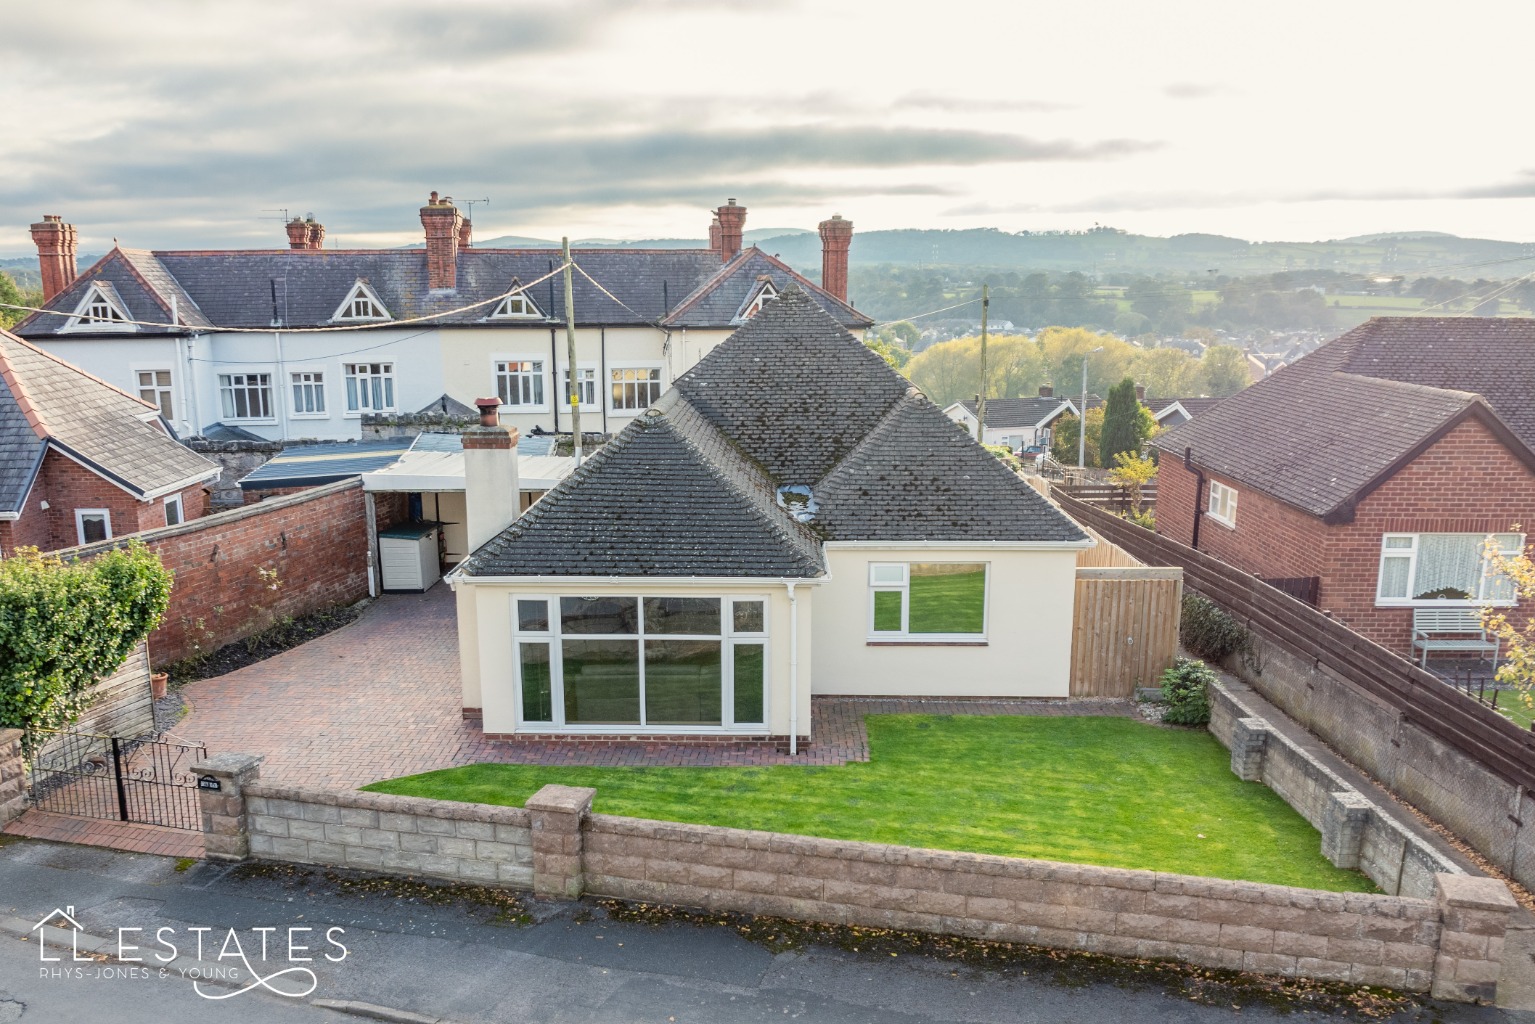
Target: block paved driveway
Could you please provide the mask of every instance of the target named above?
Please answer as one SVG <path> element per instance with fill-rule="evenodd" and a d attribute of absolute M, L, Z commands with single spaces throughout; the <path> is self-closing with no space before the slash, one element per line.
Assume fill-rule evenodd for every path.
<path fill-rule="evenodd" d="M 181 692 L 193 711 L 171 729 L 178 738 L 205 743 L 210 753 L 263 753 L 262 780 L 284 784 L 349 789 L 384 779 L 476 762 L 609 765 L 839 764 L 869 758 L 863 715 L 874 713 L 993 714 L 1135 714 L 1131 701 L 1074 700 L 961 701 L 815 698 L 812 706 L 814 743 L 794 759 L 761 744 L 674 744 L 650 741 L 486 741 L 478 722 L 463 721 L 454 601 L 449 587 L 439 584 L 424 595 L 383 595 L 357 621 L 297 648 L 223 676 L 188 684 Z"/>

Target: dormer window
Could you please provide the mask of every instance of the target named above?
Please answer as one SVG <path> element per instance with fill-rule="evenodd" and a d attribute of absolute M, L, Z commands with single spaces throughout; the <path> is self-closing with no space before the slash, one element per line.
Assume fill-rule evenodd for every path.
<path fill-rule="evenodd" d="M 531 298 L 524 291 L 505 296 L 489 315 L 487 319 L 518 319 L 541 318 L 543 315 Z M 509 290 L 521 287 L 519 281 L 513 280 Z"/>
<path fill-rule="evenodd" d="M 136 330 L 137 326 L 128 323 L 129 318 L 124 309 L 112 294 L 100 284 L 94 284 L 88 291 L 76 310 L 73 319 L 64 330 L 75 331 L 127 331 Z"/>
<path fill-rule="evenodd" d="M 741 314 L 741 319 L 748 319 L 756 315 L 766 303 L 777 297 L 778 293 L 770 281 L 763 281 L 761 287 L 757 293 L 744 308 Z"/>
<path fill-rule="evenodd" d="M 352 322 L 365 321 L 386 321 L 392 318 L 379 298 L 365 282 L 359 280 L 333 316 L 334 321 Z"/>

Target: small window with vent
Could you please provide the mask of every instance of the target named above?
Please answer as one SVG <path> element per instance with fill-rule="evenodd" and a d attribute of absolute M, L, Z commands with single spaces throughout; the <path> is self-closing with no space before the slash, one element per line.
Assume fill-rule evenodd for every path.
<path fill-rule="evenodd" d="M 101 286 L 92 286 L 76 310 L 74 318 L 65 329 L 71 331 L 135 331 L 137 326 L 128 323 L 128 316 L 112 297 Z"/>
<path fill-rule="evenodd" d="M 747 305 L 742 312 L 742 318 L 748 319 L 756 315 L 766 303 L 776 298 L 778 294 L 771 282 L 764 282 L 759 292 Z"/>
<path fill-rule="evenodd" d="M 542 313 L 533 301 L 524 293 L 509 294 L 498 303 L 490 315 L 489 319 L 513 319 L 542 318 Z M 521 287 L 517 283 L 513 282 L 512 288 Z"/>
<path fill-rule="evenodd" d="M 375 321 L 392 319 L 382 302 L 364 282 L 358 280 L 332 318 L 336 321 Z"/>

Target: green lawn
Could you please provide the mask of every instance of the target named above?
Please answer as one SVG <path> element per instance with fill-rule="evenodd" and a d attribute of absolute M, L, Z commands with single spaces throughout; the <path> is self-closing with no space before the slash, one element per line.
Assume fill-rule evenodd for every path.
<path fill-rule="evenodd" d="M 1506 692 L 1499 694 L 1498 710 L 1523 728 L 1529 729 L 1535 717 L 1535 710 L 1525 704 L 1520 694 Z"/>
<path fill-rule="evenodd" d="M 547 783 L 594 786 L 596 811 L 637 817 L 1143 869 L 1343 891 L 1374 891 L 1364 875 L 1331 867 L 1319 854 L 1319 834 L 1268 788 L 1233 776 L 1227 751 L 1208 733 L 1157 727 L 1134 720 L 1102 717 L 916 716 L 870 716 L 871 762 L 834 767 L 682 768 L 587 768 L 481 764 L 376 783 L 368 791 L 516 806 Z"/>

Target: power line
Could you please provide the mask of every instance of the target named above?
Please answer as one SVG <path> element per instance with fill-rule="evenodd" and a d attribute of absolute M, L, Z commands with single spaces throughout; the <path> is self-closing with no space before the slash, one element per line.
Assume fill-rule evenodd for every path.
<path fill-rule="evenodd" d="M 873 324 L 872 329 L 890 325 L 896 323 L 918 319 L 961 308 L 982 301 L 979 295 L 974 298 L 949 306 L 914 315 Z"/>

